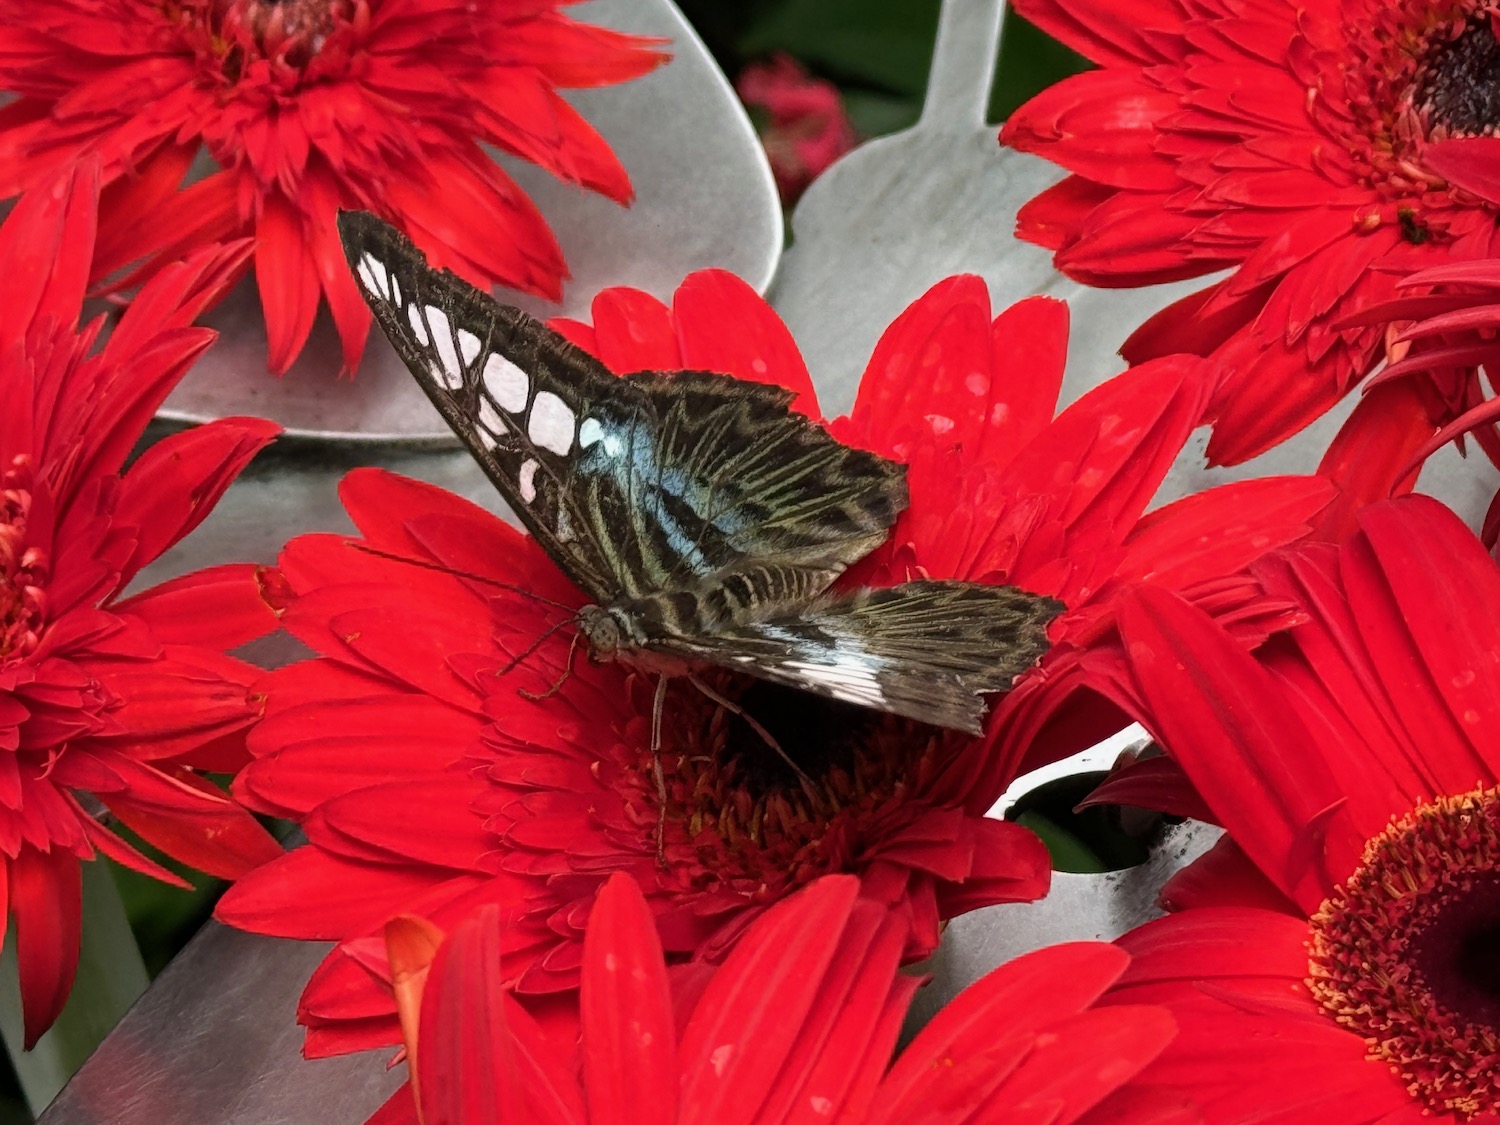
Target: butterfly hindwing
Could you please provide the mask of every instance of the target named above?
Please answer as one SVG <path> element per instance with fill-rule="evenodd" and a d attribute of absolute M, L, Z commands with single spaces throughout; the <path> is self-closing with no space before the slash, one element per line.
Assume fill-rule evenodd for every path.
<path fill-rule="evenodd" d="M 663 636 L 654 647 L 797 688 L 945 727 L 979 733 L 985 705 L 981 694 L 1004 691 L 1047 650 L 1046 626 L 1064 608 L 1060 602 L 1011 587 L 941 581 L 917 581 L 813 602 L 790 615 L 749 622 L 711 633 L 692 636 Z"/>
<path fill-rule="evenodd" d="M 704 372 L 642 373 L 616 378 L 601 363 L 524 313 L 500 304 L 447 271 L 433 271 L 408 239 L 371 215 L 344 212 L 338 220 L 347 256 L 369 304 L 406 365 L 533 535 L 585 593 L 604 603 L 699 585 L 716 573 L 736 571 L 748 560 L 766 560 L 827 575 L 823 585 L 879 543 L 907 500 L 902 466 L 843 445 L 811 421 L 789 410 L 790 391 Z"/>

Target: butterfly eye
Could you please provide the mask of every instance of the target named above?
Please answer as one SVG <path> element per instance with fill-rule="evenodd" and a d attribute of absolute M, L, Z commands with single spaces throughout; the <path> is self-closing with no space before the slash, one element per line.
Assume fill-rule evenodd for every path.
<path fill-rule="evenodd" d="M 619 624 L 612 614 L 603 606 L 589 605 L 580 610 L 578 616 L 579 631 L 588 639 L 591 655 L 601 661 L 611 660 L 623 641 L 623 635 Z"/>

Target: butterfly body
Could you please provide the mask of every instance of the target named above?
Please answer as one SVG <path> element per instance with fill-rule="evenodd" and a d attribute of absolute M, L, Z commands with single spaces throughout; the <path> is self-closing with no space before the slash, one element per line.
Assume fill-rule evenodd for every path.
<path fill-rule="evenodd" d="M 882 543 L 907 501 L 904 466 L 842 444 L 811 420 L 789 409 L 793 394 L 782 388 L 700 371 L 615 375 L 594 358 L 518 310 L 499 304 L 446 271 L 433 271 L 407 239 L 371 215 L 344 212 L 338 221 L 347 256 L 378 321 L 420 384 L 534 537 L 593 602 L 575 620 L 595 659 L 620 661 L 668 676 L 708 664 L 955 729 L 979 731 L 985 692 L 1004 691 L 1047 647 L 1045 627 L 1062 605 L 1008 586 L 922 581 L 836 594 L 830 588 L 844 569 Z"/>

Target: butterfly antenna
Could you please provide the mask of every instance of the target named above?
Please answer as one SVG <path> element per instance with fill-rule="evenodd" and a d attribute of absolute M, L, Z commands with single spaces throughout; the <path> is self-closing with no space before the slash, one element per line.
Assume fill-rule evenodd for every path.
<path fill-rule="evenodd" d="M 518 594 L 534 601 L 568 611 L 570 621 L 577 608 L 540 595 L 522 587 L 442 564 L 400 555 L 375 548 L 363 542 L 347 540 L 348 545 L 365 553 L 381 558 L 465 579 Z"/>
<path fill-rule="evenodd" d="M 541 693 L 534 693 L 522 688 L 517 689 L 520 695 L 531 701 L 539 701 L 551 698 L 557 694 L 572 674 L 574 657 L 583 633 L 577 631 L 574 635 L 570 644 L 563 672 L 557 681 L 546 691 Z M 509 671 L 538 648 L 544 641 L 564 625 L 569 624 L 572 618 L 553 625 L 547 630 L 522 653 L 503 668 L 497 675 L 502 675 Z"/>

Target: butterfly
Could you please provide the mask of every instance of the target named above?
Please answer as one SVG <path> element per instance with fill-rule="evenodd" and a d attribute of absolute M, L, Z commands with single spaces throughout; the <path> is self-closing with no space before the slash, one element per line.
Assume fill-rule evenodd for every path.
<path fill-rule="evenodd" d="M 1059 601 L 1006 586 L 928 580 L 838 593 L 830 587 L 845 569 L 884 541 L 907 500 L 904 465 L 839 442 L 818 424 L 788 408 L 793 394 L 782 388 L 703 371 L 645 372 L 617 376 L 592 356 L 517 309 L 505 306 L 446 270 L 436 272 L 406 237 L 368 212 L 342 212 L 337 225 L 349 263 L 379 324 L 414 377 L 519 518 L 564 573 L 593 600 L 574 619 L 595 660 L 618 660 L 658 675 L 656 725 L 667 678 L 710 665 L 946 728 L 980 734 L 986 694 L 1004 691 L 1047 650 L 1046 625 L 1064 608 Z"/>

